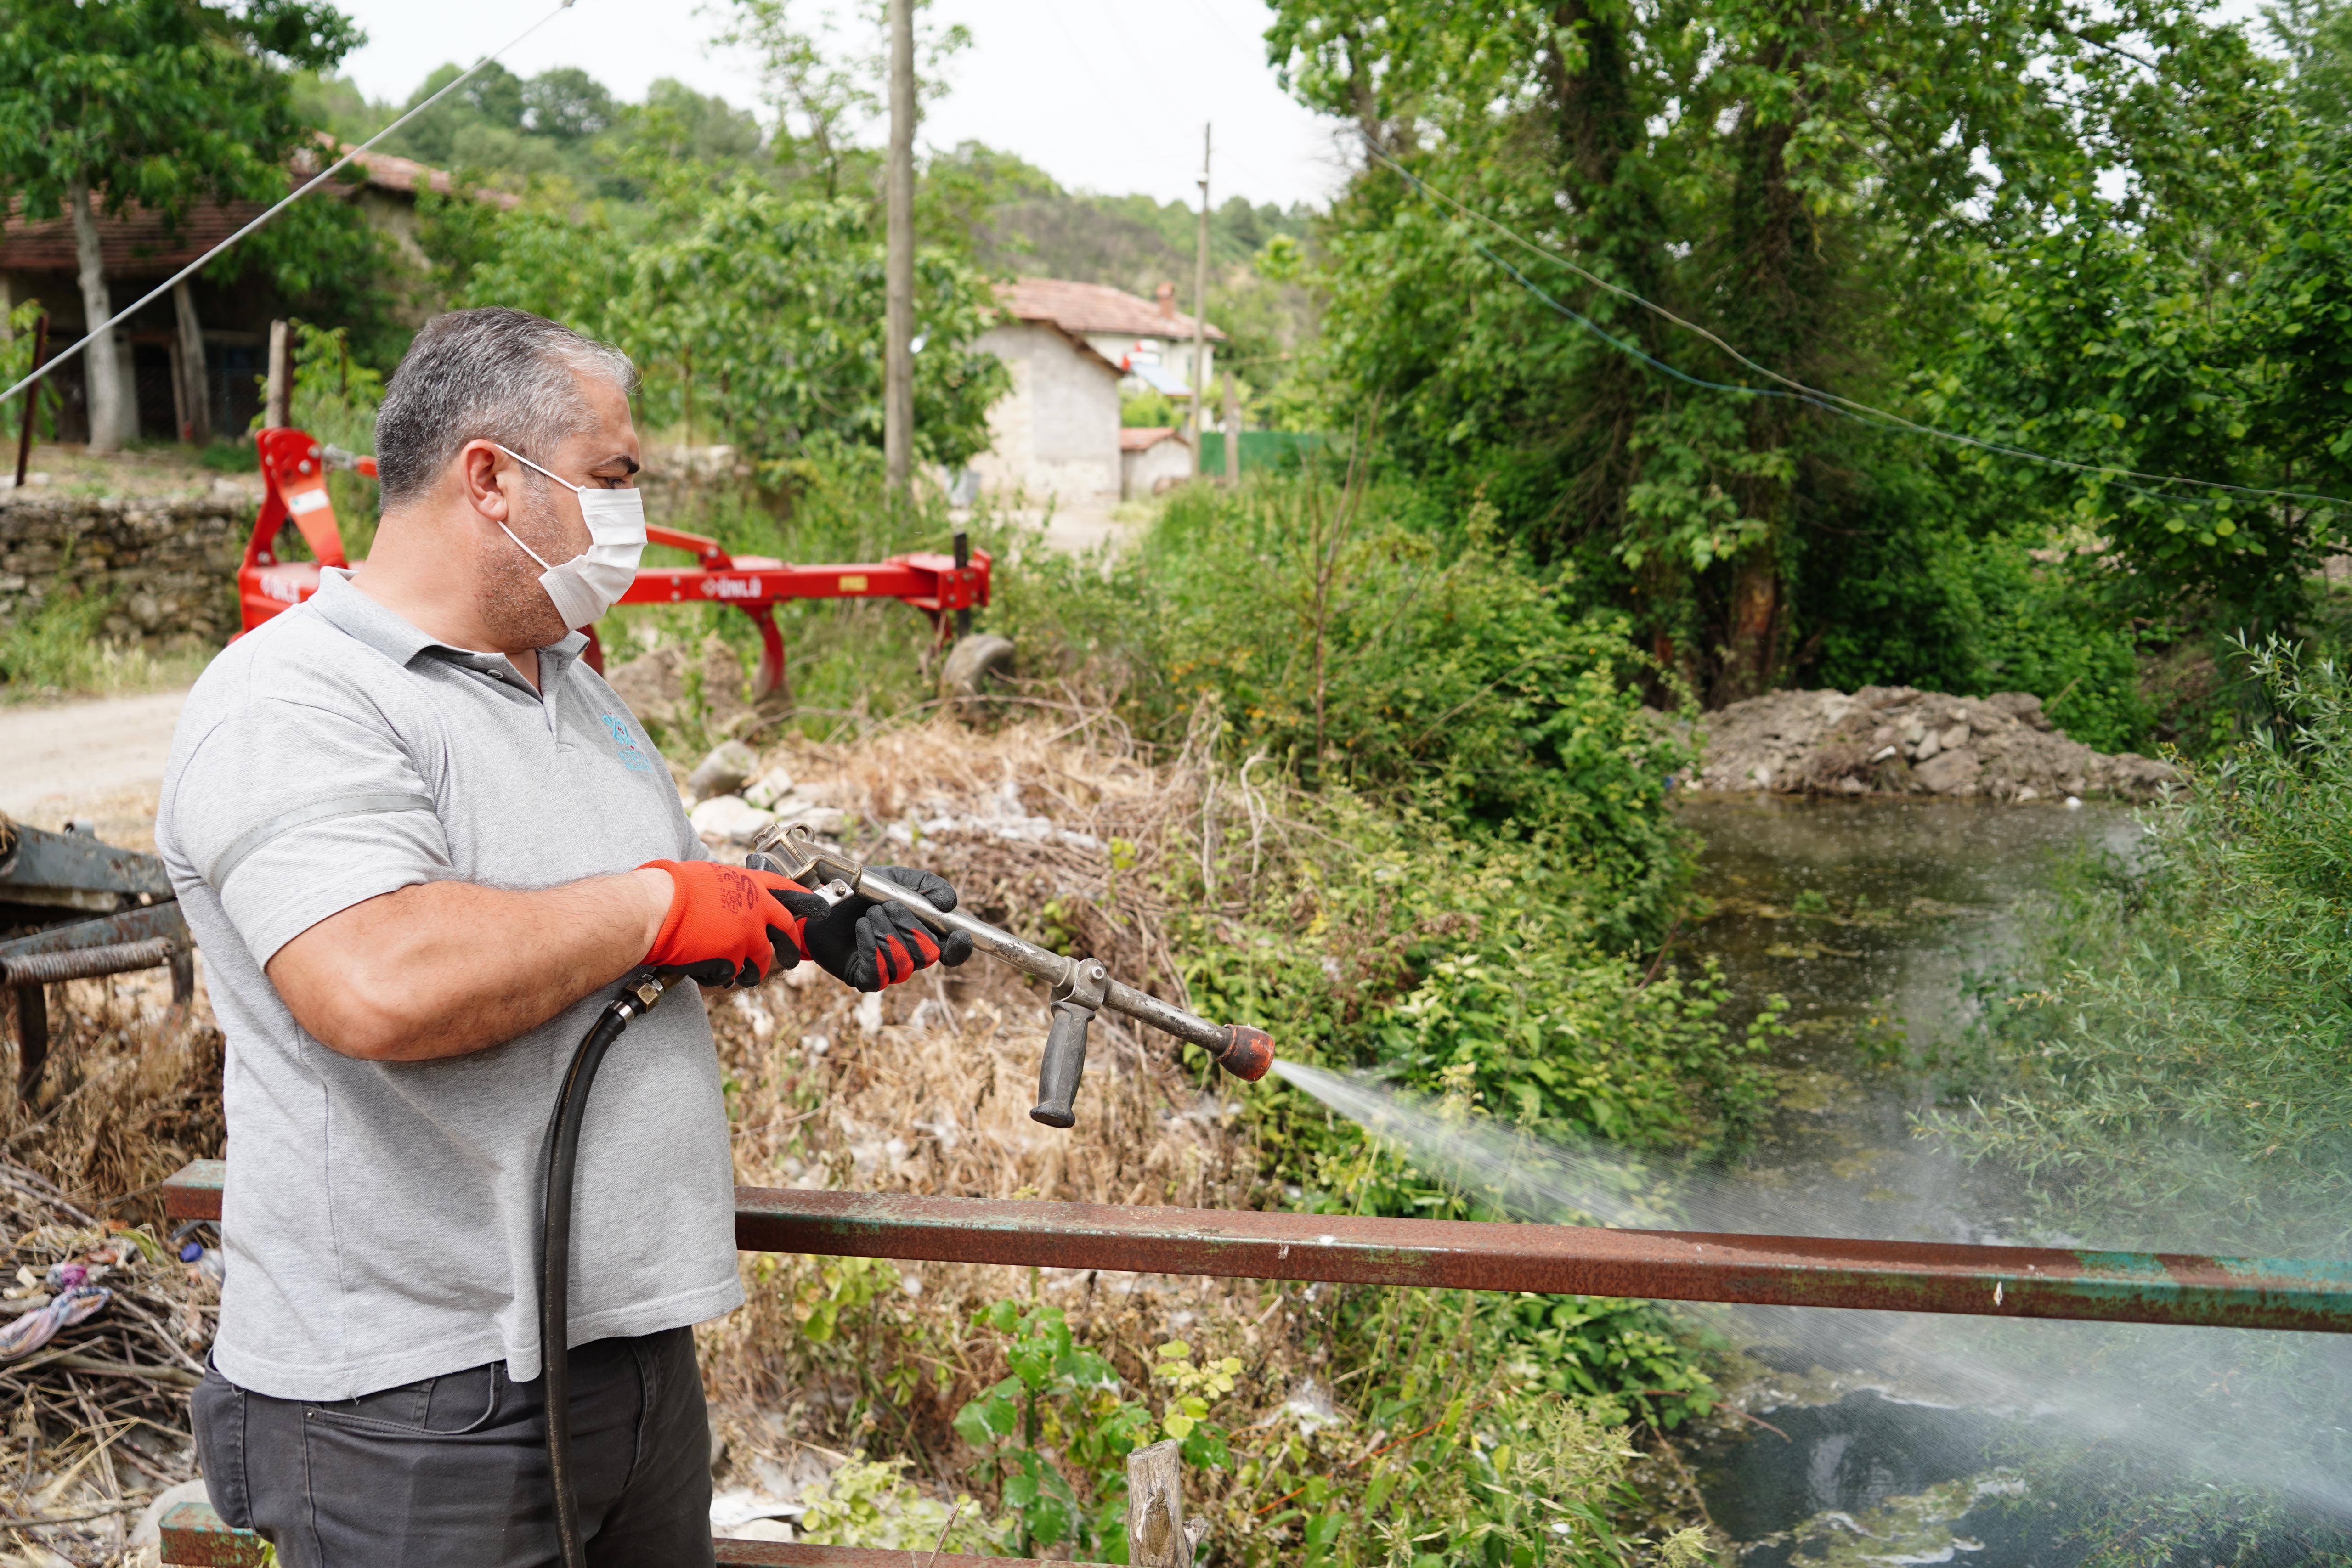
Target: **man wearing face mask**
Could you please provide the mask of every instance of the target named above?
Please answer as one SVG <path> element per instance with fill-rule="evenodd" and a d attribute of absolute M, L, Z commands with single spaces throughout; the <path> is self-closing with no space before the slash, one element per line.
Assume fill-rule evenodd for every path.
<path fill-rule="evenodd" d="M 386 391 L 376 430 L 383 515 L 368 560 L 226 650 L 189 694 L 168 764 L 156 837 L 207 964 L 207 990 L 226 1038 L 226 1282 L 212 1366 L 194 1397 L 197 1441 L 213 1504 L 231 1524 L 260 1530 L 284 1563 L 502 1568 L 558 1562 L 540 1384 L 542 1354 L 569 1354 L 575 1481 L 592 1563 L 710 1563 L 709 1434 L 690 1329 L 739 1305 L 729 1140 L 710 1029 L 689 996 L 647 1014 L 606 1061 L 580 1138 L 570 1347 L 539 1344 L 536 1262 L 545 1124 L 573 1048 L 624 974 L 645 963 L 677 967 L 703 985 L 751 984 L 806 956 L 866 991 L 970 953 L 961 937 L 942 950 L 903 906 L 852 900 L 832 910 L 785 878 L 712 862 L 688 826 L 668 771 L 627 707 L 580 658 L 587 625 L 626 591 L 646 539 L 627 360 L 615 350 L 519 310 L 444 315 L 423 329 Z M 954 890 L 925 872 L 892 872 L 951 908 Z"/>

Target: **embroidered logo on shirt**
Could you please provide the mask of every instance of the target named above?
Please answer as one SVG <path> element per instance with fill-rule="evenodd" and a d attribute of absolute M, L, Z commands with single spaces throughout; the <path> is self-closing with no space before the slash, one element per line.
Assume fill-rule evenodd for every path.
<path fill-rule="evenodd" d="M 608 713 L 600 716 L 615 746 L 619 761 L 627 771 L 650 773 L 655 770 L 651 761 L 636 743 L 627 722 Z"/>

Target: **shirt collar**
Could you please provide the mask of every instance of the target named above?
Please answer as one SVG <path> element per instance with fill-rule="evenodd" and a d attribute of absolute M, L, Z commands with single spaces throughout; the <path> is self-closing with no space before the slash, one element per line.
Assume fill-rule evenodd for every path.
<path fill-rule="evenodd" d="M 352 585 L 349 570 L 322 567 L 318 589 L 310 602 L 329 623 L 405 667 L 424 653 L 454 655 L 462 660 L 491 659 L 504 664 L 504 655 L 488 654 L 439 642 Z M 587 637 L 575 630 L 556 642 L 538 650 L 542 656 L 541 685 L 552 684 L 586 646 Z"/>

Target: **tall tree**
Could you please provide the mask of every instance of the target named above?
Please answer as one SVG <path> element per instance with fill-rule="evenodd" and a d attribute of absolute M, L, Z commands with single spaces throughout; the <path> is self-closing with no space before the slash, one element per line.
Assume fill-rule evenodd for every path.
<path fill-rule="evenodd" d="M 330 68 L 363 38 L 349 19 L 322 0 L 249 0 L 232 5 L 193 0 L 15 0 L 0 16 L 0 185 L 30 218 L 70 217 L 85 319 L 93 330 L 113 312 L 95 220 L 137 204 L 176 221 L 195 199 L 269 199 L 285 193 L 287 158 L 307 131 L 294 110 L 290 68 Z M 90 451 L 118 450 L 127 423 L 126 388 L 111 332 L 94 332 L 82 355 L 90 395 Z"/>
<path fill-rule="evenodd" d="M 2206 23 L 2193 0 L 1278 0 L 1268 51 L 1299 98 L 1358 128 L 1369 155 L 1328 225 L 1328 360 L 1342 399 L 1379 411 L 1384 447 L 1423 476 L 1484 497 L 1531 544 L 1633 612 L 1654 650 L 1719 704 L 1769 688 L 1819 645 L 1798 607 L 1837 601 L 1820 583 L 1905 511 L 1887 497 L 1923 460 L 1916 443 L 1842 418 L 1775 376 L 1887 405 L 1965 323 L 1976 269 L 2086 204 L 2117 206 L 2123 222 L 2230 261 L 2206 210 L 2243 203 L 2242 175 L 2270 154 L 2263 138 L 2240 139 L 2250 54 L 2237 32 Z M 1672 325 L 1635 294 L 1715 335 Z M 1398 164 L 1464 208 L 1400 177 Z"/>

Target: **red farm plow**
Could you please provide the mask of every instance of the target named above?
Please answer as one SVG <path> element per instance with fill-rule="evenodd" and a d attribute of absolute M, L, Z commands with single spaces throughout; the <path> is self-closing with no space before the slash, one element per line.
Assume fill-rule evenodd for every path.
<path fill-rule="evenodd" d="M 779 601 L 819 599 L 896 599 L 930 616 L 941 643 L 950 635 L 953 614 L 989 604 L 992 564 L 986 552 L 909 552 L 873 564 L 793 564 L 770 558 L 730 555 L 713 538 L 659 527 L 647 528 L 650 543 L 694 554 L 693 566 L 642 568 L 622 604 L 719 603 L 749 615 L 759 631 L 762 651 L 753 684 L 754 700 L 785 689 L 786 654 L 772 611 Z M 241 629 L 247 632 L 317 591 L 321 569 L 351 567 L 327 488 L 327 474 L 339 466 L 373 478 L 374 459 L 343 453 L 297 429 L 274 427 L 255 436 L 266 495 L 237 574 Z M 287 559 L 279 540 L 290 525 L 314 559 Z M 586 659 L 602 673 L 602 649 L 592 626 Z"/>

